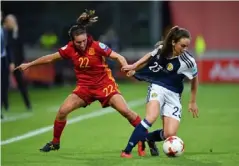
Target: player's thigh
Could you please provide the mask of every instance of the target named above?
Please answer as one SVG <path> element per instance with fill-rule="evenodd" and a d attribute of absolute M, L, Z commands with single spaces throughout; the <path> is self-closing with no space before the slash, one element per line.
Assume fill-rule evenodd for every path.
<path fill-rule="evenodd" d="M 73 93 L 69 95 L 65 100 L 61 106 L 59 110 L 60 113 L 69 113 L 78 108 L 83 107 L 87 105 L 85 101 L 75 94 Z"/>
<path fill-rule="evenodd" d="M 108 104 L 113 108 L 119 111 L 123 111 L 129 109 L 127 104 L 125 100 L 121 94 L 116 94 L 112 96 L 109 100 Z"/>
<path fill-rule="evenodd" d="M 116 94 L 112 96 L 109 101 L 109 105 L 116 110 L 122 115 L 126 117 L 130 120 L 134 120 L 137 116 L 137 112 L 136 114 L 135 112 L 130 110 L 125 100 L 121 94 Z"/>
<path fill-rule="evenodd" d="M 146 105 L 146 115 L 145 117 L 147 121 L 151 124 L 152 124 L 158 119 L 160 112 L 160 104 L 158 100 L 150 100 Z"/>
<path fill-rule="evenodd" d="M 146 118 L 150 123 L 154 123 L 157 119 L 160 113 L 161 109 L 161 108 L 164 104 L 164 88 L 155 84 L 150 84 L 148 88 L 147 100 L 146 111 Z"/>

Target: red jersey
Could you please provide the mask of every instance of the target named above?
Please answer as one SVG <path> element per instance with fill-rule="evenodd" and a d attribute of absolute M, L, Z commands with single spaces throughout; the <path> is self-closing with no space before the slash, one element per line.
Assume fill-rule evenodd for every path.
<path fill-rule="evenodd" d="M 75 48 L 74 45 L 72 41 L 67 44 L 67 45 L 63 47 L 58 50 L 61 56 L 65 59 L 69 59 L 73 62 L 74 66 L 74 70 L 76 75 L 77 81 L 77 85 L 83 86 L 100 85 L 105 84 L 103 83 L 109 80 L 109 79 L 113 81 L 115 80 L 112 76 L 111 71 L 108 66 L 105 62 L 105 57 L 107 57 L 111 54 L 112 50 L 109 47 L 102 43 L 98 41 L 94 41 L 92 37 L 88 35 L 87 40 L 87 46 L 85 51 L 84 52 Z"/>

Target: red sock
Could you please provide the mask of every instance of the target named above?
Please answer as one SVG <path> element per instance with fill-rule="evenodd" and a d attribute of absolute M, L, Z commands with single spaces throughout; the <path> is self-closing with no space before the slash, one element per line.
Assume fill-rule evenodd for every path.
<path fill-rule="evenodd" d="M 136 119 L 130 122 L 133 127 L 136 127 L 141 121 L 141 120 L 140 116 L 137 116 Z"/>
<path fill-rule="evenodd" d="M 53 133 L 54 137 L 52 141 L 54 143 L 59 143 L 60 142 L 60 138 L 63 130 L 66 124 L 66 120 L 64 121 L 59 121 L 55 120 L 54 125 L 54 135 Z"/>
<path fill-rule="evenodd" d="M 137 116 L 135 120 L 131 122 L 130 122 L 133 127 L 136 127 L 141 121 L 141 120 L 140 116 Z M 148 133 L 148 130 L 145 132 Z"/>

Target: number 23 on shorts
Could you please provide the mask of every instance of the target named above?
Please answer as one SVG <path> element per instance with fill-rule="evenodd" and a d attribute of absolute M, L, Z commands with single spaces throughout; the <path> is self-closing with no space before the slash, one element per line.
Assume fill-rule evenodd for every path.
<path fill-rule="evenodd" d="M 181 120 L 181 116 L 182 110 L 178 107 L 176 106 L 173 108 L 174 110 L 172 114 L 173 115 L 176 117 L 180 118 Z"/>

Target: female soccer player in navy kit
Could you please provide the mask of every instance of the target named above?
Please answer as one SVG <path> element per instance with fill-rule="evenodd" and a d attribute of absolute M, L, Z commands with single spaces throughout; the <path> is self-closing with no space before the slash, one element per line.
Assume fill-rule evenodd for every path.
<path fill-rule="evenodd" d="M 127 75 L 132 76 L 133 75 L 136 79 L 145 81 L 151 83 L 148 90 L 146 109 L 146 117 L 134 130 L 125 149 L 121 152 L 121 157 L 128 158 L 132 158 L 131 152 L 134 146 L 140 141 L 157 141 L 157 142 L 165 140 L 167 137 L 176 135 L 178 130 L 181 117 L 182 109 L 180 98 L 183 91 L 183 81 L 185 77 L 189 78 L 191 81 L 191 95 L 189 103 L 189 111 L 193 113 L 193 117 L 198 117 L 198 108 L 196 102 L 196 96 L 198 84 L 197 69 L 196 63 L 194 59 L 187 50 L 190 43 L 190 34 L 186 29 L 175 26 L 170 30 L 162 44 L 157 48 L 143 57 L 132 65 L 123 66 L 122 70 L 128 72 Z M 163 129 L 156 130 L 147 134 L 145 131 L 150 128 L 157 119 L 160 114 L 161 114 L 163 125 Z"/>

